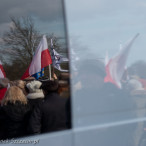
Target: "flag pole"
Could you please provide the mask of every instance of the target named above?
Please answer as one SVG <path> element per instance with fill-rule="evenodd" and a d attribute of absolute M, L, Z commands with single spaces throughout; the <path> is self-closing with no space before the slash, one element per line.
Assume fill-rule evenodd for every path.
<path fill-rule="evenodd" d="M 53 39 L 51 37 L 51 51 L 53 54 Z M 52 71 L 53 77 L 54 75 L 54 66 Z"/>
<path fill-rule="evenodd" d="M 49 63 L 49 78 L 51 81 L 51 65 Z"/>

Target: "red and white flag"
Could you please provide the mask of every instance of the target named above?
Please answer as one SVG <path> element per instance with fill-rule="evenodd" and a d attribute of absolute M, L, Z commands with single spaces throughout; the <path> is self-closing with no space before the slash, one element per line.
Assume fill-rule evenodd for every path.
<path fill-rule="evenodd" d="M 0 62 L 0 78 L 5 78 L 6 76 L 6 75 L 4 71 L 1 61 Z"/>
<path fill-rule="evenodd" d="M 22 79 L 24 79 L 32 75 L 41 71 L 41 69 L 53 63 L 52 62 L 51 56 L 49 52 L 48 47 L 46 36 L 44 35 L 39 44 L 34 56 L 33 57 L 32 61 L 28 68 L 24 74 L 21 78 Z"/>
<path fill-rule="evenodd" d="M 5 78 L 6 76 L 6 75 L 3 68 L 1 61 L 0 62 L 0 78 Z M 7 88 L 4 88 L 0 89 L 0 100 L 2 100 L 7 90 Z"/>
<path fill-rule="evenodd" d="M 131 40 L 126 43 L 126 45 L 121 48 L 118 54 L 110 59 L 106 66 L 106 77 L 104 78 L 104 82 L 110 82 L 114 84 L 119 88 L 122 88 L 121 81 L 123 75 L 125 70 L 126 62 L 127 61 L 130 50 L 131 47 L 133 43 L 139 34 L 138 34 L 134 36 Z"/>

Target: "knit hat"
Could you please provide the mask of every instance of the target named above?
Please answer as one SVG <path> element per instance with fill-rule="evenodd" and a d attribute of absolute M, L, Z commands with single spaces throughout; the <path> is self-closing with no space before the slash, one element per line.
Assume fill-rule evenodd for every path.
<path fill-rule="evenodd" d="M 44 98 L 44 95 L 42 89 L 40 89 L 40 88 L 42 84 L 40 81 L 31 81 L 30 83 L 26 84 L 26 86 L 28 89 L 29 91 L 29 95 L 28 93 L 27 98 L 32 99 L 40 98 Z"/>

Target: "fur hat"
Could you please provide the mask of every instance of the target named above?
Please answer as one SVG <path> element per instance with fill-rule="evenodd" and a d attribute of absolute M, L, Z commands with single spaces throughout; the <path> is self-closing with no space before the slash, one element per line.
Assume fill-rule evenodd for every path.
<path fill-rule="evenodd" d="M 40 89 L 40 88 L 42 84 L 40 81 L 31 81 L 30 83 L 26 84 L 27 89 L 29 90 L 29 95 L 28 93 L 27 98 L 32 99 L 40 98 L 44 98 L 44 95 L 42 89 Z"/>

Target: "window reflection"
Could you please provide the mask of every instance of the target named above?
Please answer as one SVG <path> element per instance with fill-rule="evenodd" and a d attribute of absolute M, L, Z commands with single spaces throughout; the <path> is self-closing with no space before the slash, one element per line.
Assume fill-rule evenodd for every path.
<path fill-rule="evenodd" d="M 44 1 L 38 0 L 29 0 L 23 1 L 15 0 L 9 1 L 0 0 L 1 2 L 0 8 L 1 12 L 0 29 L 0 105 L 0 139 L 7 139 L 45 133 L 50 132 L 64 130 L 71 128 L 70 93 L 70 87 L 69 62 L 66 38 L 66 34 L 64 17 L 63 0 L 48 0 Z"/>

